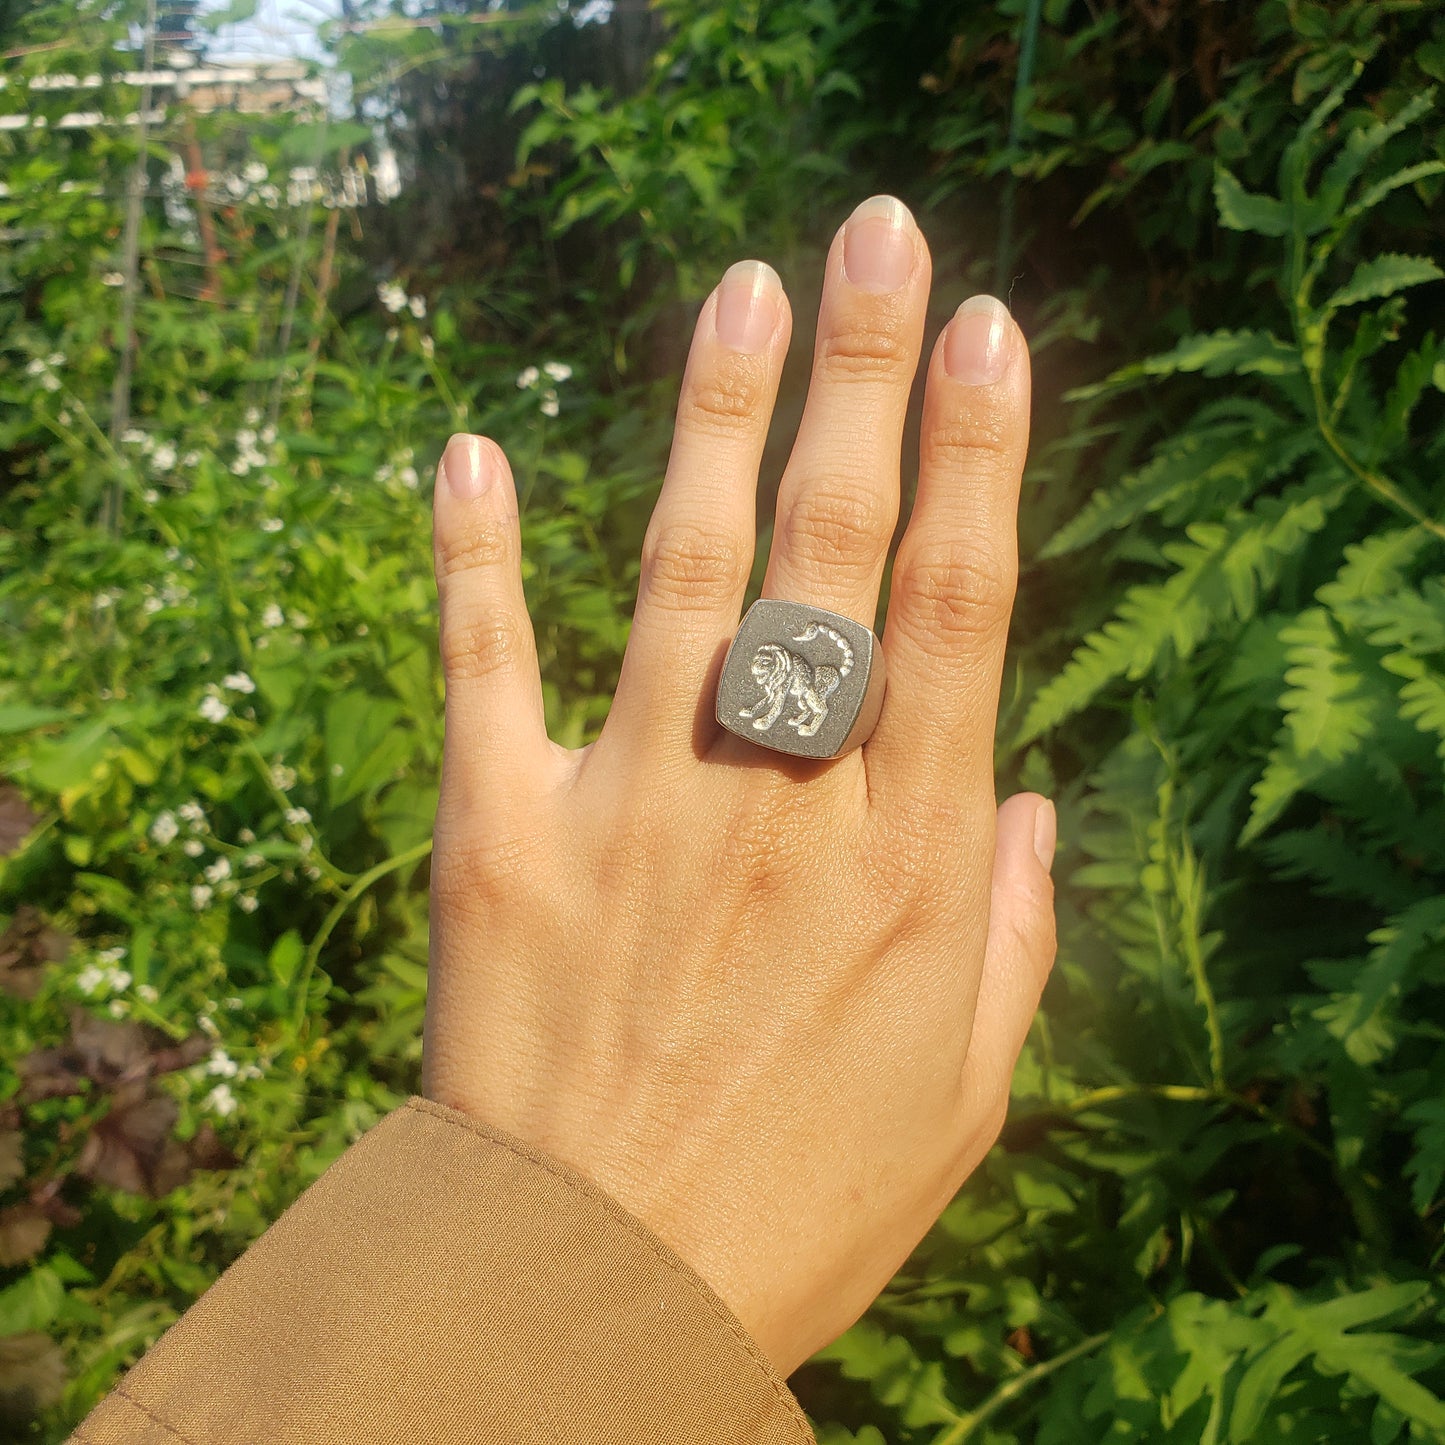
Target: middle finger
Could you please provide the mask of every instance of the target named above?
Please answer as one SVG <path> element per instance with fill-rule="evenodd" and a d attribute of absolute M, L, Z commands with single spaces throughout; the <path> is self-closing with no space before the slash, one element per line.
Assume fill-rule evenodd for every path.
<path fill-rule="evenodd" d="M 814 604 L 871 625 L 876 615 L 879 586 L 899 507 L 900 451 L 909 395 L 918 364 L 931 272 L 928 248 L 909 211 L 893 197 L 881 196 L 862 202 L 836 237 L 828 258 L 809 393 L 795 445 L 779 489 L 776 523 L 762 595 Z"/>

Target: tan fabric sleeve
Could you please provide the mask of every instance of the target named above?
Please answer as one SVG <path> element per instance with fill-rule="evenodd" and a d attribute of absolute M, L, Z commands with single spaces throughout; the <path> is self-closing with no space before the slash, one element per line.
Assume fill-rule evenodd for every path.
<path fill-rule="evenodd" d="M 525 1445 L 529 1442 L 612 1445 L 811 1445 L 813 1436 L 797 1403 L 722 1302 L 686 1264 L 598 1188 L 558 1162 L 466 1116 L 415 1098 L 363 1137 L 198 1301 L 71 1437 L 90 1445 L 402 1445 Z"/>

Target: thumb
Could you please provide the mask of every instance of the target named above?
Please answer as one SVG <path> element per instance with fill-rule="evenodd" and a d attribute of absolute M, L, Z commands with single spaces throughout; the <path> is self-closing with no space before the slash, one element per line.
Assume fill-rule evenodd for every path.
<path fill-rule="evenodd" d="M 967 1143 L 967 1167 L 970 1172 L 993 1145 L 1006 1117 L 1010 1081 L 1055 958 L 1056 944 L 1053 886 L 1050 871 L 1056 840 L 1056 813 L 1051 801 L 1027 792 L 1008 799 L 998 810 L 988 939 L 969 1048 L 963 1070 L 964 1118 L 977 1121 Z"/>

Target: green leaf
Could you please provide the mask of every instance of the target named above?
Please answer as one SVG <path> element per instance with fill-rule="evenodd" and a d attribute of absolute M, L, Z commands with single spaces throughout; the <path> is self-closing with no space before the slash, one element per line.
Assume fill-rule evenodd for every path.
<path fill-rule="evenodd" d="M 366 144 L 372 137 L 371 127 L 356 122 L 334 120 L 317 123 L 292 123 L 283 133 L 279 148 L 281 158 L 294 164 L 316 165 L 336 157 L 340 152 Z"/>
<path fill-rule="evenodd" d="M 1282 201 L 1246 191 L 1230 171 L 1220 165 L 1216 170 L 1214 188 L 1216 206 L 1221 223 L 1230 229 L 1277 237 L 1289 233 L 1289 214 Z"/>
<path fill-rule="evenodd" d="M 279 937 L 272 947 L 266 964 L 272 977 L 283 989 L 289 988 L 294 980 L 297 969 L 305 953 L 305 948 L 299 933 L 294 930 L 288 930 Z"/>
<path fill-rule="evenodd" d="M 1434 262 L 1424 257 L 1390 253 L 1359 263 L 1349 281 L 1326 301 L 1321 311 L 1321 315 L 1329 315 L 1343 308 L 1370 300 L 1384 298 L 1400 291 L 1441 279 L 1445 274 Z"/>
<path fill-rule="evenodd" d="M 1411 1198 L 1416 1212 L 1423 1216 L 1431 1209 L 1445 1181 L 1445 1098 L 1437 1096 L 1422 1099 L 1404 1111 L 1403 1119 L 1413 1127 L 1413 1150 L 1404 1172 L 1412 1179 Z"/>

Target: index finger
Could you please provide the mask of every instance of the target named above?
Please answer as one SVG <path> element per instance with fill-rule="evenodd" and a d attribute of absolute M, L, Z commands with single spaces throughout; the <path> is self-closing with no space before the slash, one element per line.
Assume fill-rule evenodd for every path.
<path fill-rule="evenodd" d="M 1029 427 L 1030 371 L 1026 341 L 1001 302 L 982 295 L 965 302 L 945 329 L 931 358 L 924 399 L 917 497 L 895 561 L 883 648 L 890 679 L 878 725 L 864 749 L 870 793 L 884 805 L 895 795 L 903 806 L 922 798 L 976 794 L 993 809 L 992 751 L 1001 673 L 1017 574 L 1017 507 Z"/>

